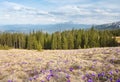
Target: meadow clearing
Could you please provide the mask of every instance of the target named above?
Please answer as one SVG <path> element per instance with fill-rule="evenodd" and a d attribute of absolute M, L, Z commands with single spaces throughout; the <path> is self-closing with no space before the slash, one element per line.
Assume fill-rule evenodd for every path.
<path fill-rule="evenodd" d="M 4 50 L 0 50 L 0 82 L 120 82 L 120 47 L 108 47 L 104 48 L 96 48 L 86 49 L 66 50 L 44 50 L 40 52 L 35 50 L 26 50 L 18 49 Z"/>
<path fill-rule="evenodd" d="M 116 40 L 120 45 L 120 36 L 118 36 L 117 38 L 116 36 Z"/>

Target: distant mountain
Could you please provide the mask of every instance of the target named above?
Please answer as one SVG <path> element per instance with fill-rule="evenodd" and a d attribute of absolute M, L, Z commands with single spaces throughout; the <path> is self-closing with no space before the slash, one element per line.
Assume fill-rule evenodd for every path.
<path fill-rule="evenodd" d="M 91 27 L 91 25 L 80 24 L 76 24 L 71 22 L 64 22 L 66 23 L 52 24 L 43 25 L 37 24 L 22 24 L 16 25 L 18 24 L 14 25 L 1 25 L 0 28 L 0 32 L 23 32 L 27 33 L 32 31 L 34 30 L 37 31 L 35 30 L 40 30 L 44 32 L 53 33 L 51 32 L 61 31 L 75 29 L 86 29 Z"/>
<path fill-rule="evenodd" d="M 107 23 L 109 24 L 96 25 L 95 28 L 99 30 L 109 30 L 120 29 L 120 20 L 119 22 Z"/>
<path fill-rule="evenodd" d="M 21 24 L 7 25 L 0 25 L 0 32 L 21 32 L 28 33 L 34 30 L 36 31 L 40 30 L 44 32 L 52 33 L 57 31 L 61 31 L 75 29 L 87 29 L 91 27 L 93 25 L 82 24 L 78 24 L 71 22 L 64 22 L 66 23 L 51 24 L 41 25 L 43 24 Z M 107 30 L 119 29 L 120 27 L 120 21 L 118 22 L 111 23 L 99 25 L 95 25 L 95 28 L 99 30 L 104 30 L 109 29 Z"/>

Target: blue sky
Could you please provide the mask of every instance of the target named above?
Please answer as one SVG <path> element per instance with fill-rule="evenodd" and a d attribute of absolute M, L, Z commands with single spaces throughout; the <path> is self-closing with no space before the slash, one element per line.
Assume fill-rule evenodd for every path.
<path fill-rule="evenodd" d="M 120 0 L 0 0 L 0 24 L 52 24 L 59 23 L 68 22 L 72 21 L 73 23 L 88 24 L 100 24 L 107 23 L 111 22 L 120 21 Z"/>

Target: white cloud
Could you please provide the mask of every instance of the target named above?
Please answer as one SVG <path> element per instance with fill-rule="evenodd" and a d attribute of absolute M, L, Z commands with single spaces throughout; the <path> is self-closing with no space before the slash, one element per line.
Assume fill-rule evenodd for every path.
<path fill-rule="evenodd" d="M 4 8 L 0 10 L 3 10 L 1 14 L 0 12 L 1 18 L 0 16 L 0 20 L 3 20 L 1 21 L 0 22 L 2 22 L 3 21 L 9 23 L 14 23 L 12 24 L 17 23 L 17 24 L 24 23 L 22 24 L 27 23 L 33 23 L 31 24 L 35 23 L 39 23 L 43 24 L 50 23 L 54 22 L 54 18 L 52 18 L 52 16 L 46 11 L 39 10 L 34 8 L 29 7 L 15 3 L 11 2 L 5 2 L 1 3 L 3 7 L 1 8 Z"/>
<path fill-rule="evenodd" d="M 73 6 L 67 5 L 69 6 L 64 6 L 59 8 L 55 11 L 54 12 L 54 16 L 56 12 L 58 15 L 59 12 L 60 15 L 60 13 L 64 15 L 70 15 L 68 16 L 77 15 L 82 15 L 87 17 L 88 16 L 96 16 L 97 14 L 98 18 L 100 16 L 120 16 L 120 12 L 118 11 L 114 11 L 114 9 L 109 9 L 95 8 L 89 8 L 91 7 L 87 8 L 85 6 L 85 8 L 74 5 L 75 6 L 71 5 Z M 57 13 L 57 12 L 58 12 L 58 13 Z"/>
<path fill-rule="evenodd" d="M 81 2 L 85 2 L 85 0 L 48 0 L 44 0 L 52 3 L 76 3 Z M 86 1 L 90 1 L 88 0 L 86 0 Z"/>
<path fill-rule="evenodd" d="M 29 23 L 35 24 L 38 23 L 44 24 L 51 23 L 58 23 L 62 22 L 71 21 L 78 23 L 91 24 L 95 23 L 98 24 L 108 22 L 114 21 L 118 21 L 120 18 L 120 10 L 118 4 L 119 3 L 114 3 L 118 1 L 116 0 L 115 0 L 115 2 L 111 1 L 113 0 L 106 0 L 106 1 L 102 0 L 97 2 L 94 2 L 90 4 L 86 3 L 83 3 L 86 1 L 84 0 L 65 0 L 61 2 L 60 0 L 46 0 L 46 1 L 54 3 L 65 3 L 60 6 L 55 7 L 55 5 L 53 10 L 41 10 L 36 8 L 30 7 L 16 3 L 6 1 L 1 3 L 0 4 L 0 23 L 6 22 L 7 23 L 24 23 L 22 24 Z M 88 2 L 92 0 L 87 0 Z M 74 4 L 76 3 L 81 3 L 79 4 Z M 68 4 L 68 3 L 72 3 L 73 4 Z M 114 4 L 110 3 L 111 2 L 113 2 L 113 3 Z M 81 4 L 82 2 L 83 4 Z M 115 5 L 116 4 L 118 5 Z"/>
<path fill-rule="evenodd" d="M 1 3 L 3 7 L 1 8 L 12 10 L 17 10 L 15 11 L 21 10 L 25 7 L 24 6 L 16 3 L 6 1 Z"/>
<path fill-rule="evenodd" d="M 40 10 L 30 7 L 19 4 L 11 2 L 4 2 L 3 1 L 2 6 L 5 6 L 3 7 L 6 12 L 11 12 L 11 13 L 15 12 L 16 13 L 20 13 L 21 15 L 21 13 L 29 15 L 49 15 L 48 12 Z"/>
<path fill-rule="evenodd" d="M 55 12 L 56 13 L 58 12 L 64 14 L 60 16 L 64 18 L 66 18 L 68 20 L 79 23 L 90 23 L 88 24 L 93 23 L 97 23 L 95 24 L 99 23 L 97 24 L 113 21 L 118 21 L 120 17 L 120 9 L 115 10 L 114 8 L 116 7 L 110 8 L 109 5 L 110 7 L 109 3 L 108 6 L 101 6 L 101 3 L 97 4 L 93 4 L 95 3 L 88 5 L 89 4 L 75 5 L 66 5 L 58 8 Z M 95 6 L 97 5 L 98 7 Z M 84 22 L 82 21 L 85 20 Z M 100 6 L 102 7 L 99 7 Z"/>

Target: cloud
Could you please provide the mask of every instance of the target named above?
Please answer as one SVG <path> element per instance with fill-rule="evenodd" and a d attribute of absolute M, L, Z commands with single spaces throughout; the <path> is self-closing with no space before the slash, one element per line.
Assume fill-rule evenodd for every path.
<path fill-rule="evenodd" d="M 76 3 L 81 2 L 85 2 L 85 0 L 61 0 L 63 1 L 59 0 L 45 0 L 45 1 L 53 3 L 65 3 L 63 4 L 68 3 Z M 87 0 L 87 1 L 88 1 L 89 0 Z"/>
<path fill-rule="evenodd" d="M 72 5 L 87 4 L 91 4 L 91 2 L 94 3 L 96 1 L 94 0 L 43 0 L 45 1 L 53 4 L 62 5 L 62 6 L 65 5 L 69 5 L 67 4 Z"/>
<path fill-rule="evenodd" d="M 29 7 L 15 3 L 11 2 L 3 2 L 2 5 L 6 8 L 4 10 L 7 12 L 20 14 L 18 13 L 22 14 L 21 13 L 23 14 L 32 15 L 50 15 L 45 11 L 40 10 L 30 7 Z"/>
<path fill-rule="evenodd" d="M 59 23 L 68 21 L 72 21 L 76 23 L 83 23 L 90 24 L 97 23 L 95 24 L 105 23 L 113 21 L 118 21 L 120 18 L 120 11 L 119 6 L 117 2 L 120 2 L 120 1 L 114 0 L 106 0 L 94 1 L 93 3 L 93 0 L 66 0 L 62 1 L 58 0 L 44 0 L 50 3 L 54 3 L 56 5 L 52 5 L 53 9 L 49 10 L 47 6 L 43 6 L 46 7 L 46 10 L 45 10 L 41 8 L 34 8 L 34 6 L 30 7 L 25 5 L 22 5 L 18 3 L 10 2 L 7 1 L 0 3 L 0 20 L 2 20 L 5 22 L 18 23 L 39 23 L 44 24 L 55 23 Z M 59 6 L 54 6 L 57 5 Z M 91 3 L 88 3 L 89 2 Z M 1 22 L 3 21 L 0 21 Z"/>
<path fill-rule="evenodd" d="M 9 2 L 4 2 L 0 3 L 2 7 L 0 10 L 1 11 L 3 12 L 1 13 L 0 14 L 0 20 L 3 20 L 1 21 L 0 22 L 0 23 L 2 22 L 3 24 L 3 22 L 10 23 L 14 23 L 12 24 L 16 23 L 18 24 L 22 23 L 20 24 L 29 23 L 33 24 L 36 23 L 42 23 L 40 24 L 52 23 L 54 19 L 55 18 L 51 18 L 53 17 L 46 11 L 39 10 L 34 8 L 22 5 L 17 3 Z"/>
<path fill-rule="evenodd" d="M 100 16 L 100 15 L 104 16 L 102 15 L 107 16 L 105 15 L 110 16 L 120 16 L 120 12 L 118 11 L 114 11 L 114 9 L 109 9 L 95 8 L 92 7 L 91 9 L 90 7 L 88 8 L 84 7 L 86 8 L 83 7 L 74 5 L 75 6 L 71 5 L 73 6 L 67 5 L 69 6 L 64 6 L 57 9 L 58 10 L 53 12 L 50 14 L 59 15 L 67 15 L 71 16 L 76 15 L 91 16 L 95 16 L 97 15 Z"/>
<path fill-rule="evenodd" d="M 91 24 L 95 23 L 96 24 L 107 23 L 113 21 L 111 22 L 118 21 L 120 16 L 120 12 L 119 10 L 115 10 L 111 8 L 99 8 L 101 7 L 96 8 L 92 5 L 87 5 L 89 6 L 85 5 L 66 5 L 61 7 L 59 7 L 55 12 L 54 10 L 51 14 L 55 15 L 57 17 L 62 18 L 66 18 L 66 20 L 71 21 L 78 23 L 87 23 Z"/>
<path fill-rule="evenodd" d="M 20 11 L 25 8 L 25 6 L 15 3 L 6 1 L 1 3 L 4 9 L 7 9 L 16 11 Z"/>

